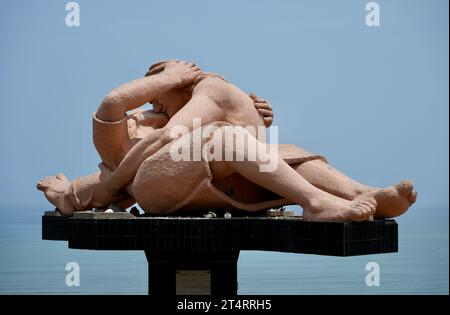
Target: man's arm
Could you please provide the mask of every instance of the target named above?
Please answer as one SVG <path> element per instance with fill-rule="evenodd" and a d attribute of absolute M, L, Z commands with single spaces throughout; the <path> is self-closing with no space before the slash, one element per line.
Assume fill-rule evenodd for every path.
<path fill-rule="evenodd" d="M 130 150 L 117 168 L 108 174 L 108 171 L 103 168 L 102 173 L 106 174 L 104 175 L 103 180 L 107 190 L 112 194 L 116 193 L 125 186 L 132 182 L 141 164 L 149 157 L 155 153 L 165 145 L 169 143 L 173 140 L 170 136 L 171 129 L 176 126 L 185 126 L 189 131 L 193 131 L 193 118 L 200 118 L 203 126 L 216 121 L 220 121 L 224 119 L 224 112 L 211 97 L 200 95 L 193 95 L 190 101 L 170 119 L 167 125 L 163 128 L 154 130 L 147 135 Z"/>

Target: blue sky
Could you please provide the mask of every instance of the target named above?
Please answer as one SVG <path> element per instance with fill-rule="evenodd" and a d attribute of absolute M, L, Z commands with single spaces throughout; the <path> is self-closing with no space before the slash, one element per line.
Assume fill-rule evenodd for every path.
<path fill-rule="evenodd" d="M 194 61 L 206 71 L 218 72 L 247 92 L 254 92 L 270 101 L 273 105 L 281 143 L 293 143 L 326 156 L 330 163 L 356 179 L 371 185 L 387 186 L 406 178 L 412 178 L 420 195 L 415 207 L 422 211 L 433 204 L 440 211 L 448 212 L 448 151 L 449 105 L 448 92 L 448 1 L 392 1 L 380 0 L 381 27 L 370 28 L 365 25 L 365 1 L 326 1 L 322 0 L 292 1 L 78 1 L 81 11 L 80 28 L 70 28 L 65 25 L 65 1 L 27 1 L 7 0 L 0 3 L 0 111 L 0 145 L 2 152 L 0 170 L 0 208 L 32 207 L 39 211 L 51 208 L 42 195 L 34 187 L 40 177 L 63 171 L 71 178 L 95 171 L 99 160 L 92 143 L 91 116 L 107 92 L 120 84 L 143 75 L 150 64 L 161 59 L 175 58 Z"/>

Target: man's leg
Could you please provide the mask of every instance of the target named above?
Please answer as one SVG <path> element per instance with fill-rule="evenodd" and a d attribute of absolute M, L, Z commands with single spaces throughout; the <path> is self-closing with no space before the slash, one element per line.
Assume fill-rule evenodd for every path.
<path fill-rule="evenodd" d="M 227 154 L 226 150 L 233 150 L 228 156 L 242 156 L 244 161 L 211 161 L 210 166 L 215 177 L 222 178 L 236 172 L 254 183 L 267 189 L 302 207 L 304 211 L 303 215 L 305 219 L 318 221 L 345 221 L 349 220 L 356 221 L 367 220 L 374 213 L 376 205 L 376 201 L 370 197 L 363 200 L 351 201 L 340 198 L 315 187 L 283 160 L 277 156 L 278 153 L 272 150 L 269 154 L 269 162 L 276 163 L 276 167 L 274 171 L 270 172 L 261 172 L 261 166 L 268 163 L 260 160 L 257 155 L 256 161 L 249 160 L 248 148 L 260 146 L 265 149 L 266 144 L 260 142 L 250 134 L 242 129 L 233 129 L 233 133 L 225 132 L 224 126 L 216 131 L 221 135 L 214 135 L 215 138 L 223 139 L 222 148 L 222 152 Z M 226 142 L 236 144 L 236 138 L 244 139 L 248 147 L 242 148 L 226 145 Z"/>
<path fill-rule="evenodd" d="M 316 187 L 329 193 L 347 200 L 352 200 L 363 193 L 373 190 L 374 188 L 362 184 L 344 174 L 322 160 L 317 159 L 305 162 L 298 165 L 291 166 L 309 182 Z"/>

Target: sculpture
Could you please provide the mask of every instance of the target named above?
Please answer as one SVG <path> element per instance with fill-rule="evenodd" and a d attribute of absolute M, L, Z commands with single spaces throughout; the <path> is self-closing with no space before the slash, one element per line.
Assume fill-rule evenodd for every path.
<path fill-rule="evenodd" d="M 151 66 L 145 77 L 127 83 L 111 91 L 104 99 L 93 118 L 93 141 L 102 161 L 99 172 L 70 181 L 62 174 L 41 179 L 36 186 L 63 215 L 70 215 L 75 211 L 101 207 L 114 203 L 124 208 L 137 202 L 146 212 L 165 215 L 178 211 L 193 209 L 238 209 L 248 211 L 256 211 L 289 204 L 297 204 L 303 207 L 303 219 L 315 221 L 362 221 L 377 218 L 395 217 L 405 212 L 416 200 L 417 193 L 408 179 L 388 188 L 375 188 L 361 184 L 330 166 L 325 158 L 293 145 L 276 145 L 275 150 L 268 150 L 274 145 L 265 145 L 265 135 L 251 133 L 242 128 L 234 128 L 228 135 L 225 129 L 230 126 L 254 127 L 269 126 L 272 121 L 272 111 L 269 103 L 253 95 L 249 96 L 217 74 L 205 73 L 192 63 L 177 61 L 163 61 Z M 220 143 L 223 153 L 239 156 L 244 160 L 210 160 L 212 153 L 203 149 L 201 161 L 176 161 L 171 156 L 171 149 L 176 141 L 185 140 L 190 147 L 197 145 L 191 136 L 195 131 L 193 118 L 200 118 L 203 126 L 207 126 L 209 137 L 200 139 L 202 148 L 211 142 Z M 276 168 L 271 172 L 259 172 L 263 161 L 249 158 L 250 144 L 263 147 L 270 161 L 276 161 Z M 246 140 L 246 147 L 225 146 L 225 139 L 239 137 Z M 178 139 L 171 138 L 171 133 L 178 125 L 187 128 L 189 132 Z M 153 104 L 153 110 L 147 111 L 138 108 L 147 103 Z"/>

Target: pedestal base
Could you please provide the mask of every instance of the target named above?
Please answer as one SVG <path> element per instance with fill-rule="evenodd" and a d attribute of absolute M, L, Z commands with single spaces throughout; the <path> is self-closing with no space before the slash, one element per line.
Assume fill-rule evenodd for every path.
<path fill-rule="evenodd" d="M 239 251 L 231 252 L 202 252 L 198 253 L 186 252 L 173 253 L 165 252 L 157 252 L 145 251 L 148 262 L 149 284 L 149 294 L 154 295 L 222 295 L 230 296 L 237 295 L 238 284 L 237 279 L 237 263 L 239 255 Z"/>

